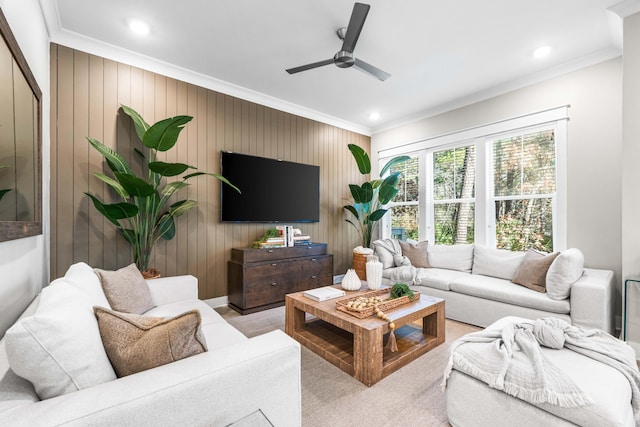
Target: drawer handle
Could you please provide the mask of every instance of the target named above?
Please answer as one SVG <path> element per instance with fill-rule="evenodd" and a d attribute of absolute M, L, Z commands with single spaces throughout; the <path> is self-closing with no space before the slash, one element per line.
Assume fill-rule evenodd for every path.
<path fill-rule="evenodd" d="M 275 266 L 273 267 L 277 266 L 277 263 L 272 263 L 271 266 Z"/>
<path fill-rule="evenodd" d="M 273 253 L 273 249 L 268 249 L 267 253 L 268 252 L 269 253 Z"/>
<path fill-rule="evenodd" d="M 317 259 L 313 258 L 310 260 L 313 262 L 317 262 Z"/>
<path fill-rule="evenodd" d="M 318 277 L 316 275 L 312 275 L 311 277 L 312 279 L 316 279 Z"/>
<path fill-rule="evenodd" d="M 276 286 L 277 284 L 277 282 L 273 282 L 272 281 L 271 286 Z"/>

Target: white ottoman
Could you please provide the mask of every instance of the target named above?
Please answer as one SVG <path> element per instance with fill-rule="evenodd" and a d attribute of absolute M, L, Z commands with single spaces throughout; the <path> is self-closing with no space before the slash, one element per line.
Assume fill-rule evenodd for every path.
<path fill-rule="evenodd" d="M 593 399 L 594 404 L 580 407 L 566 408 L 549 404 L 534 405 L 492 388 L 483 382 L 454 369 L 449 377 L 446 390 L 447 413 L 450 424 L 455 427 L 478 426 L 515 426 L 519 427 L 534 426 L 571 426 L 575 425 L 600 427 L 611 426 L 635 426 L 631 401 L 631 388 L 625 376 L 613 368 L 567 349 L 555 350 L 542 347 L 542 351 L 549 360 L 568 375 L 580 389 L 587 393 Z M 507 317 L 497 321 L 487 328 L 500 328 L 507 322 L 521 319 L 513 317 Z"/>

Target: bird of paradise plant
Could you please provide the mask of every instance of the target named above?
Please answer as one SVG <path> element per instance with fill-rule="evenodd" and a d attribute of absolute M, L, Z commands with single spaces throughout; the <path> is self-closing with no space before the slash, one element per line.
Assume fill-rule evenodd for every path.
<path fill-rule="evenodd" d="M 390 202 L 398 192 L 397 186 L 401 173 L 393 172 L 384 178 L 365 182 L 361 185 L 349 184 L 350 191 L 355 203 L 348 205 L 342 207 L 354 217 L 344 219 L 356 228 L 362 240 L 362 247 L 370 248 L 374 226 L 389 210 L 383 207 Z M 361 147 L 350 143 L 348 147 L 353 156 L 362 175 L 371 174 L 371 164 L 369 156 Z M 409 160 L 410 156 L 398 156 L 388 161 L 380 171 L 381 178 L 394 165 Z"/>
<path fill-rule="evenodd" d="M 154 246 L 159 239 L 171 240 L 175 235 L 175 219 L 196 206 L 198 202 L 188 199 L 179 200 L 169 205 L 169 201 L 178 191 L 190 185 L 186 181 L 198 176 L 205 175 L 212 176 L 239 192 L 241 191 L 221 175 L 213 173 L 195 172 L 184 175 L 181 180 L 166 182 L 166 177 L 176 177 L 190 170 L 196 170 L 196 167 L 182 163 L 169 163 L 157 160 L 157 152 L 164 152 L 174 147 L 183 128 L 194 117 L 181 115 L 161 120 L 150 126 L 133 108 L 122 105 L 121 110 L 133 120 L 136 133 L 142 144 L 141 149 L 133 149 L 143 160 L 143 177 L 137 176 L 123 157 L 94 138 L 88 137 L 88 142 L 104 157 L 113 177 L 97 172 L 92 174 L 112 188 L 122 201 L 115 203 L 105 203 L 93 195 L 86 193 L 91 199 L 96 209 L 111 222 L 131 245 L 134 261 L 142 273 L 147 271 Z"/>

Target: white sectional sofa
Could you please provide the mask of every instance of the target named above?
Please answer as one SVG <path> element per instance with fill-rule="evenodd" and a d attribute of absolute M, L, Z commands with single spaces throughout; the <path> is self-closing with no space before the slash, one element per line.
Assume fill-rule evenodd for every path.
<path fill-rule="evenodd" d="M 383 280 L 385 284 L 406 283 L 422 293 L 442 298 L 446 300 L 446 318 L 484 327 L 506 316 L 517 316 L 532 319 L 550 316 L 561 318 L 573 324 L 588 328 L 598 328 L 610 333 L 614 333 L 614 274 L 609 270 L 583 268 L 584 258 L 578 249 L 565 250 L 553 261 L 546 275 L 548 285 L 546 292 L 539 292 L 511 282 L 526 254 L 522 252 L 511 252 L 478 245 L 428 245 L 424 241 L 420 246 L 412 245 L 414 264 L 422 265 L 416 261 L 415 252 L 425 251 L 429 267 L 415 267 L 410 261 L 397 240 L 385 239 L 374 242 L 375 254 L 383 264 Z"/>
<path fill-rule="evenodd" d="M 101 345 L 100 333 L 92 307 L 109 305 L 102 291 L 99 278 L 88 265 L 81 263 L 72 266 L 63 278 L 54 281 L 42 291 L 17 322 L 19 332 L 30 331 L 34 324 L 40 326 L 39 347 L 31 351 L 17 350 L 9 331 L 0 342 L 0 426 L 98 425 L 115 426 L 206 425 L 227 426 L 243 419 L 267 419 L 276 426 L 300 426 L 301 419 L 300 347 L 298 343 L 279 330 L 249 339 L 229 324 L 215 311 L 197 297 L 197 279 L 191 275 L 147 280 L 154 307 L 143 316 L 172 317 L 194 309 L 198 311 L 208 351 L 150 369 L 119 378 L 111 371 L 105 351 L 95 347 Z M 42 350 L 46 350 L 60 371 L 52 375 L 50 387 L 61 387 L 61 380 L 54 375 L 66 375 L 69 385 L 59 396 L 41 399 L 37 391 L 46 389 L 48 371 L 35 369 L 26 376 L 40 375 L 38 386 L 14 373 L 8 360 L 26 360 Z"/>

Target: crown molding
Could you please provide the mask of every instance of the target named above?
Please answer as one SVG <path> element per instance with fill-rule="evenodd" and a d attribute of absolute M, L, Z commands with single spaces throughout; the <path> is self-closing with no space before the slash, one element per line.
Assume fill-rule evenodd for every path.
<path fill-rule="evenodd" d="M 244 100 L 327 124 L 368 136 L 371 136 L 371 129 L 348 121 L 271 96 L 215 78 L 160 60 L 64 29 L 61 27 L 59 15 L 55 2 L 44 0 L 39 0 L 52 43 L 54 43 L 159 74 Z"/>
<path fill-rule="evenodd" d="M 640 0 L 624 0 L 609 7 L 608 10 L 614 13 L 624 19 L 632 15 L 640 12 Z"/>

